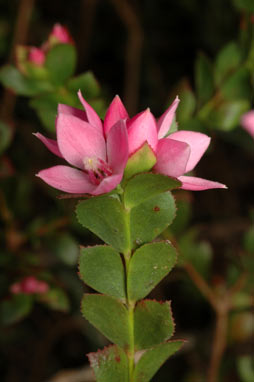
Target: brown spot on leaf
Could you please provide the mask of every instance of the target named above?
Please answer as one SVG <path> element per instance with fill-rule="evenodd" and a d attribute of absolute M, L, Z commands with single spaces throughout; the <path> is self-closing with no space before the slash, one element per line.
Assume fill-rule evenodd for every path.
<path fill-rule="evenodd" d="M 160 211 L 160 208 L 157 206 L 156 206 L 152 209 L 156 212 Z"/>

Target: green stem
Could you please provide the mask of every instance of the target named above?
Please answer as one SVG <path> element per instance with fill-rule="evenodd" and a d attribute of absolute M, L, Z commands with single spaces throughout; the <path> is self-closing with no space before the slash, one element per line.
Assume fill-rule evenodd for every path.
<path fill-rule="evenodd" d="M 125 271 L 126 289 L 127 299 L 126 303 L 128 311 L 128 316 L 129 334 L 130 338 L 129 343 L 129 347 L 127 351 L 127 354 L 129 362 L 129 382 L 133 382 L 134 362 L 135 351 L 134 334 L 134 314 L 135 302 L 134 302 L 129 299 L 128 292 L 128 278 L 129 266 L 131 258 L 132 248 L 131 249 L 130 228 L 130 215 L 129 211 L 126 210 L 126 224 L 129 237 L 129 250 L 124 253 L 125 265 Z"/>

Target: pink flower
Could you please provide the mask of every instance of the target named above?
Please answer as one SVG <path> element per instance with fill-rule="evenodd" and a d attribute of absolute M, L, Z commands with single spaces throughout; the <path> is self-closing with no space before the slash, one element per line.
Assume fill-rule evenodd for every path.
<path fill-rule="evenodd" d="M 48 184 L 53 187 L 68 193 L 85 193 L 95 195 L 103 194 L 111 191 L 121 182 L 126 163 L 128 159 L 128 139 L 125 121 L 118 118 L 111 127 L 106 139 L 104 135 L 102 122 L 99 117 L 90 105 L 84 100 L 80 91 L 78 94 L 85 111 L 74 108 L 64 105 L 59 105 L 56 125 L 57 141 L 45 137 L 39 133 L 35 134 L 46 146 L 49 150 L 59 157 L 63 158 L 71 165 L 78 168 L 74 168 L 69 166 L 60 165 L 40 171 L 37 175 Z"/>
<path fill-rule="evenodd" d="M 142 112 L 130 119 L 126 110 L 119 97 L 117 95 L 112 102 L 106 114 L 104 123 L 105 135 L 109 134 L 114 123 L 121 118 L 127 119 L 129 150 L 130 157 L 136 152 L 147 142 L 153 151 L 156 157 L 156 163 L 152 171 L 177 178 L 182 182 L 181 189 L 192 190 L 204 190 L 214 188 L 226 188 L 226 186 L 220 183 L 190 176 L 185 176 L 185 174 L 193 170 L 201 158 L 208 147 L 211 139 L 206 135 L 201 133 L 188 131 L 179 131 L 169 134 L 170 127 L 175 117 L 175 112 L 179 102 L 178 96 L 172 104 L 157 121 L 155 119 L 149 109 Z"/>
<path fill-rule="evenodd" d="M 46 58 L 45 56 L 45 52 L 41 49 L 36 47 L 30 47 L 28 56 L 28 60 L 38 66 L 43 66 Z"/>
<path fill-rule="evenodd" d="M 49 287 L 47 283 L 43 281 L 37 279 L 33 276 L 29 276 L 25 278 L 20 282 L 15 283 L 11 285 L 10 290 L 13 294 L 18 294 L 22 293 L 27 294 L 36 294 L 34 293 L 41 294 L 45 293 L 48 291 Z"/>
<path fill-rule="evenodd" d="M 49 37 L 50 40 L 52 37 L 58 40 L 58 42 L 62 43 L 73 44 L 73 40 L 67 28 L 58 23 L 54 25 Z"/>
<path fill-rule="evenodd" d="M 244 129 L 254 138 L 254 110 L 246 113 L 242 116 L 241 123 Z"/>

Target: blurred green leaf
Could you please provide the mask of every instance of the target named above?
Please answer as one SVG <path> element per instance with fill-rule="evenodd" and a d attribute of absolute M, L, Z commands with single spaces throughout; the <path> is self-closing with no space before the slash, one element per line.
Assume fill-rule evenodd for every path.
<path fill-rule="evenodd" d="M 174 198 L 170 192 L 166 192 L 150 199 L 133 208 L 130 214 L 130 219 L 131 237 L 132 243 L 136 243 L 137 245 L 141 245 L 143 243 L 152 241 L 155 238 L 172 222 L 175 216 L 176 210 Z"/>
<path fill-rule="evenodd" d="M 169 241 L 162 242 L 157 242 L 146 244 L 136 250 L 133 255 L 130 262 L 127 282 L 129 299 L 136 301 L 142 299 L 168 274 L 173 267 L 176 261 L 177 255 L 176 251 Z"/>
<path fill-rule="evenodd" d="M 85 99 L 93 98 L 99 96 L 100 92 L 100 88 L 99 84 L 94 75 L 92 72 L 89 71 L 87 72 L 77 76 L 70 79 L 67 84 L 67 88 L 73 91 L 74 92 L 78 92 L 79 88 L 81 90 Z"/>
<path fill-rule="evenodd" d="M 238 8 L 238 9 L 247 11 L 248 12 L 254 12 L 254 4 L 253 0 L 233 0 L 234 5 Z M 254 378 L 253 379 L 254 381 Z"/>
<path fill-rule="evenodd" d="M 146 349 L 155 345 L 159 344 L 164 341 L 169 339 L 172 335 L 174 330 L 174 324 L 171 311 L 170 304 L 168 301 L 163 302 L 154 300 L 143 300 L 138 302 L 135 308 L 134 313 L 134 328 L 135 346 L 136 350 L 141 350 Z"/>
<path fill-rule="evenodd" d="M 243 243 L 244 245 L 244 249 L 249 252 L 252 253 L 254 253 L 254 227 L 252 226 L 251 226 L 244 235 Z"/>
<path fill-rule="evenodd" d="M 81 311 L 86 319 L 106 336 L 110 340 L 118 345 L 122 347 L 126 347 L 129 342 L 129 335 L 128 312 L 126 308 L 120 301 L 113 297 L 105 295 L 97 294 L 85 294 L 85 295 L 82 301 Z"/>
<path fill-rule="evenodd" d="M 236 71 L 226 79 L 222 85 L 220 90 L 223 97 L 227 100 L 250 99 L 252 90 L 251 87 L 250 75 L 248 70 L 247 69 L 242 67 Z"/>
<path fill-rule="evenodd" d="M 250 108 L 250 102 L 246 100 L 238 100 L 236 101 L 226 102 L 222 104 L 212 111 L 210 113 L 207 117 L 207 121 L 211 127 L 215 127 L 219 129 L 224 131 L 228 131 L 239 125 L 240 119 L 243 113 L 247 112 Z"/>
<path fill-rule="evenodd" d="M 195 96 L 190 87 L 191 86 L 185 86 L 179 93 L 180 102 L 176 112 L 176 117 L 177 123 L 178 121 L 180 125 L 184 122 L 189 120 L 193 114 L 195 110 L 196 106 L 196 101 Z M 172 132 L 171 130 L 170 128 L 170 132 Z M 182 125 L 181 128 L 182 130 Z"/>
<path fill-rule="evenodd" d="M 198 101 L 200 106 L 207 102 L 213 95 L 214 91 L 213 76 L 212 66 L 210 60 L 203 54 L 199 54 L 196 61 L 195 66 L 195 80 L 196 90 Z"/>
<path fill-rule="evenodd" d="M 49 77 L 53 84 L 59 85 L 64 84 L 67 79 L 72 76 L 75 71 L 77 58 L 76 49 L 73 45 L 69 44 L 58 44 L 51 48 L 46 57 L 45 67 L 46 67 L 49 73 Z"/>
<path fill-rule="evenodd" d="M 124 203 L 126 208 L 130 209 L 138 205 L 155 196 L 167 191 L 177 188 L 181 187 L 181 182 L 174 178 L 169 177 L 161 174 L 146 173 L 144 174 L 139 174 L 135 176 L 127 182 L 124 193 Z"/>
<path fill-rule="evenodd" d="M 235 42 L 232 42 L 227 45 L 221 49 L 221 50 L 217 56 L 215 63 L 214 73 L 216 85 L 221 85 L 224 80 L 227 76 L 231 75 L 233 71 L 237 69 L 237 67 L 241 64 L 242 60 L 242 53 L 239 47 Z"/>
<path fill-rule="evenodd" d="M 46 305 L 50 308 L 52 309 L 61 311 L 66 312 L 68 311 L 70 307 L 69 300 L 66 294 L 61 288 L 53 287 L 51 288 L 50 288 L 48 292 L 41 294 L 36 296 L 37 301 Z"/>
<path fill-rule="evenodd" d="M 0 322 L 4 325 L 10 325 L 22 319 L 29 314 L 32 309 L 34 300 L 33 296 L 25 294 L 15 294 L 17 295 L 12 295 L 10 299 L 8 300 L 2 301 L 2 302 L 0 306 Z"/>
<path fill-rule="evenodd" d="M 254 381 L 254 376 L 253 357 L 251 356 L 242 356 L 238 358 L 237 363 L 239 374 L 241 378 L 241 382 L 247 382 Z"/>
<path fill-rule="evenodd" d="M 79 247 L 76 241 L 70 234 L 66 233 L 60 233 L 50 237 L 48 242 L 48 246 L 54 255 L 58 257 L 60 259 L 66 264 L 72 266 L 76 264 L 79 253 Z"/>
<path fill-rule="evenodd" d="M 54 90 L 51 84 L 44 80 L 42 81 L 26 77 L 18 71 L 13 65 L 8 65 L 3 67 L 0 71 L 0 82 L 6 87 L 12 89 L 16 93 L 20 95 L 31 96 L 44 92 L 50 91 Z"/>
<path fill-rule="evenodd" d="M 134 373 L 134 382 L 149 382 L 151 379 L 166 360 L 177 351 L 180 349 L 183 344 L 183 341 L 168 341 L 152 348 L 147 350 L 141 357 L 138 362 L 135 368 Z"/>
<path fill-rule="evenodd" d="M 6 123 L 2 121 L 0 121 L 0 154 L 2 154 L 8 147 L 11 141 L 12 135 L 12 131 L 10 126 Z"/>
<path fill-rule="evenodd" d="M 90 364 L 93 369 L 97 382 L 128 382 L 129 380 L 128 363 L 128 359 L 126 354 L 123 349 L 122 349 L 116 345 L 112 345 L 108 347 L 95 353 L 89 353 L 88 356 Z"/>
<path fill-rule="evenodd" d="M 82 248 L 79 263 L 79 271 L 81 279 L 88 285 L 99 292 L 108 294 L 108 295 L 122 299 L 125 299 L 126 295 L 125 290 L 125 275 L 122 260 L 118 252 L 109 246 L 102 245 L 92 247 Z"/>

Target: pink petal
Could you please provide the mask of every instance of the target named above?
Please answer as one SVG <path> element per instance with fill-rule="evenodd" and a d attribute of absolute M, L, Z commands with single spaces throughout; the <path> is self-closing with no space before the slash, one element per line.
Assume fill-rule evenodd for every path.
<path fill-rule="evenodd" d="M 175 112 L 177 108 L 180 101 L 178 97 L 178 95 L 170 106 L 162 115 L 159 119 L 157 123 L 158 131 L 158 138 L 160 139 L 164 137 L 168 132 L 170 129 L 172 123 L 175 116 Z"/>
<path fill-rule="evenodd" d="M 87 122 L 88 122 L 87 116 L 86 112 L 77 108 L 72 107 L 64 104 L 58 104 L 58 114 L 62 113 L 72 115 L 81 119 Z"/>
<path fill-rule="evenodd" d="M 83 97 L 81 92 L 79 89 L 78 94 L 78 96 L 85 110 L 87 121 L 93 126 L 97 128 L 100 133 L 103 133 L 103 126 L 100 118 L 95 111 L 87 102 Z"/>
<path fill-rule="evenodd" d="M 127 112 L 119 96 L 117 95 L 116 95 L 107 110 L 104 121 L 104 132 L 106 135 L 114 124 L 121 119 L 128 119 L 129 117 Z"/>
<path fill-rule="evenodd" d="M 57 166 L 42 170 L 36 175 L 40 178 L 45 182 L 51 186 L 59 190 L 69 193 L 91 193 L 97 187 L 91 183 L 87 174 L 79 170 L 66 166 L 59 165 Z"/>
<path fill-rule="evenodd" d="M 121 182 L 123 174 L 121 173 L 119 174 L 115 174 L 111 176 L 104 178 L 101 182 L 97 187 L 97 188 L 90 193 L 93 195 L 98 195 L 110 192 L 111 191 Z"/>
<path fill-rule="evenodd" d="M 157 150 L 156 156 L 157 158 L 157 162 L 154 167 L 154 170 L 159 173 L 174 177 L 177 177 L 185 173 L 187 164 L 190 154 L 190 149 L 189 145 L 183 142 L 176 141 L 168 138 L 163 139 L 159 140 Z"/>
<path fill-rule="evenodd" d="M 127 122 L 128 131 L 129 145 L 129 154 L 133 153 L 138 149 L 146 142 L 150 145 L 153 150 L 156 151 L 158 140 L 157 127 L 155 119 L 149 109 L 148 109 L 140 113 Z"/>
<path fill-rule="evenodd" d="M 220 188 L 226 189 L 227 187 L 223 184 L 216 182 L 200 178 L 188 176 L 181 176 L 178 178 L 182 183 L 182 184 L 181 188 L 185 190 L 200 191 L 209 189 Z"/>
<path fill-rule="evenodd" d="M 128 136 L 127 131 L 126 124 L 124 120 L 119 120 L 110 130 L 108 134 L 107 141 L 107 147 L 108 163 L 112 169 L 114 173 L 123 173 L 126 163 L 127 163 L 129 150 L 128 145 Z"/>
<path fill-rule="evenodd" d="M 56 140 L 51 139 L 47 138 L 41 134 L 39 133 L 34 133 L 33 135 L 37 137 L 40 141 L 42 141 L 49 150 L 54 154 L 62 158 L 63 157 L 60 151 L 59 150 L 58 145 Z"/>
<path fill-rule="evenodd" d="M 99 158 L 105 161 L 106 157 L 106 147 L 104 138 L 102 134 L 98 132 L 98 130 L 86 122 L 72 115 L 60 113 L 57 119 L 57 140 L 59 149 L 66 160 L 71 164 L 80 168 L 84 169 L 84 164 L 83 162 L 84 158 Z"/>
<path fill-rule="evenodd" d="M 254 138 L 254 111 L 249 111 L 243 115 L 241 119 L 241 123 L 244 129 Z"/>
<path fill-rule="evenodd" d="M 190 146 L 191 150 L 189 159 L 186 168 L 186 172 L 188 172 L 192 170 L 196 165 L 199 161 L 208 147 L 210 143 L 210 137 L 204 134 L 198 132 L 186 131 L 182 130 L 171 134 L 168 138 L 187 143 Z"/>

